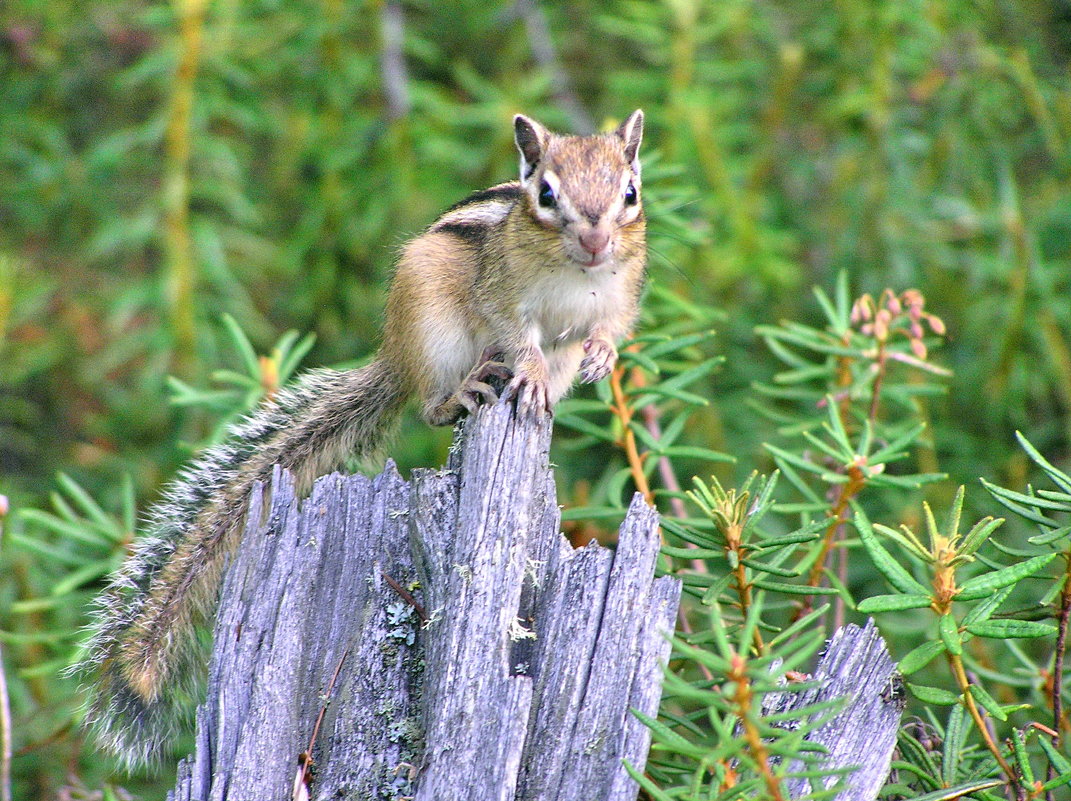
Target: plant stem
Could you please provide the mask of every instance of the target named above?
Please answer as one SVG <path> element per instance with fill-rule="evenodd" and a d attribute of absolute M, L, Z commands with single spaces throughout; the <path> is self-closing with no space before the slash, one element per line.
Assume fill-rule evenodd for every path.
<path fill-rule="evenodd" d="M 887 367 L 887 363 L 886 346 L 884 340 L 878 341 L 878 353 L 874 363 L 877 368 L 877 373 L 873 385 L 871 399 L 868 411 L 868 418 L 872 423 L 876 421 L 879 408 L 881 387 L 884 379 Z"/>
<path fill-rule="evenodd" d="M 677 493 L 683 492 L 680 484 L 676 477 L 672 463 L 668 457 L 661 454 L 658 458 L 658 466 L 659 474 L 665 487 L 672 492 Z M 641 410 L 646 428 L 656 440 L 660 440 L 662 436 L 659 411 L 655 404 L 650 404 Z M 687 513 L 683 500 L 679 497 L 670 497 L 669 502 L 674 515 L 681 518 L 686 517 Z M 633 369 L 633 381 L 639 387 L 645 386 L 641 371 Z M 690 542 L 689 546 L 696 547 Z"/>
<path fill-rule="evenodd" d="M 672 492 L 681 493 L 681 487 L 675 475 L 672 464 L 669 458 L 663 455 L 657 457 L 659 474 L 665 487 Z M 655 440 L 661 440 L 662 432 L 659 420 L 659 411 L 656 405 L 652 403 L 646 406 L 641 410 L 646 428 Z M 684 503 L 679 497 L 672 497 L 669 501 L 672 513 L 676 516 L 683 519 L 687 513 Z M 646 378 L 640 368 L 636 367 L 631 369 L 630 377 L 633 384 L 637 389 L 643 389 L 646 385 Z M 705 574 L 709 572 L 704 561 L 697 559 L 690 560 L 691 568 L 698 573 Z M 698 547 L 694 543 L 688 542 L 684 546 L 694 549 Z"/>
<path fill-rule="evenodd" d="M 179 25 L 180 58 L 176 75 L 165 139 L 167 163 L 164 181 L 164 224 L 167 265 L 168 296 L 171 308 L 171 321 L 176 343 L 175 365 L 179 373 L 188 374 L 193 361 L 196 339 L 194 294 L 196 287 L 195 267 L 189 225 L 189 172 L 191 152 L 191 128 L 196 76 L 201 53 L 203 26 L 207 0 L 175 0 L 174 6 Z"/>
<path fill-rule="evenodd" d="M 1062 704 L 1062 689 L 1068 625 L 1071 618 L 1071 552 L 1065 555 L 1066 564 L 1064 582 L 1060 598 L 1060 609 L 1058 621 L 1058 630 L 1053 661 L 1052 692 L 1052 705 L 1054 721 L 1053 729 L 1057 732 L 1057 736 L 1054 740 L 1054 745 L 1059 746 L 1062 740 L 1062 733 L 1064 726 Z"/>
<path fill-rule="evenodd" d="M 381 44 L 380 65 L 388 118 L 392 121 L 407 116 L 411 107 L 408 72 L 403 48 L 404 42 L 404 16 L 401 3 L 396 0 L 387 0 L 380 5 L 380 24 Z M 330 59 L 337 64 L 341 45 L 337 35 L 332 34 L 325 44 L 330 50 Z M 329 17 L 336 25 L 341 16 L 342 4 L 336 0 L 329 2 Z"/>
<path fill-rule="evenodd" d="M 625 367 L 615 367 L 610 376 L 610 384 L 614 402 L 611 409 L 622 425 L 622 435 L 619 443 L 625 452 L 635 486 L 650 506 L 654 506 L 653 495 L 643 469 L 643 458 L 638 449 L 635 436 L 630 426 L 634 411 L 627 403 L 621 382 Z"/>
<path fill-rule="evenodd" d="M 866 484 L 865 476 L 857 466 L 851 466 L 848 471 L 849 481 L 841 485 L 836 499 L 830 511 L 831 522 L 825 532 L 819 554 L 811 568 L 806 586 L 818 587 L 830 551 L 838 533 L 846 520 L 844 514 L 850 502 Z M 793 620 L 798 620 L 813 609 L 813 596 L 808 595 L 801 606 L 793 616 Z"/>
<path fill-rule="evenodd" d="M 738 654 L 733 654 L 729 678 L 735 685 L 733 699 L 736 707 L 735 711 L 739 718 L 744 731 L 744 737 L 746 741 L 765 784 L 771 801 L 785 801 L 778 778 L 774 776 L 769 764 L 769 754 L 765 746 L 762 736 L 752 718 L 751 709 L 752 698 L 750 682 L 746 672 L 746 664 L 744 658 Z"/>
<path fill-rule="evenodd" d="M 952 671 L 958 686 L 963 695 L 965 703 L 987 747 L 993 755 L 1008 781 L 1017 786 L 1018 782 L 1015 774 L 1012 768 L 1002 755 L 998 746 L 993 739 L 970 692 L 970 684 L 959 656 L 949 653 L 948 657 Z"/>
<path fill-rule="evenodd" d="M 2 650 L 0 650 L 0 801 L 11 801 L 11 758 L 12 754 L 11 719 Z"/>
<path fill-rule="evenodd" d="M 625 451 L 630 468 L 630 473 L 637 488 L 650 506 L 655 507 L 653 493 L 643 469 L 643 455 L 639 453 L 634 433 L 629 426 L 635 412 L 629 405 L 625 396 L 621 381 L 625 368 L 616 366 L 610 377 L 610 384 L 614 402 L 611 409 L 622 425 L 622 437 L 619 443 Z M 677 618 L 682 631 L 687 634 L 693 633 L 683 606 L 678 609 Z M 706 566 L 701 560 L 692 560 L 692 565 L 698 572 L 707 573 Z M 633 378 L 639 386 L 643 386 L 643 379 L 641 371 L 633 370 Z M 649 429 L 652 424 L 657 428 L 657 411 L 652 415 L 646 415 Z M 679 506 L 673 510 L 680 517 L 684 517 L 685 511 L 683 504 L 678 501 Z M 713 681 L 713 676 L 707 667 L 700 665 L 707 680 Z M 670 466 L 662 468 L 664 478 L 667 468 L 675 484 L 677 482 Z M 664 537 L 660 527 L 660 536 Z"/>
<path fill-rule="evenodd" d="M 1052 739 L 1054 747 L 1059 749 L 1061 745 L 1063 728 L 1062 690 L 1068 625 L 1071 618 L 1071 553 L 1065 553 L 1065 572 L 1061 594 L 1058 621 L 1058 628 L 1053 657 L 1053 665 L 1051 679 L 1051 703 L 1053 715 L 1053 729 L 1055 733 Z M 1046 773 L 1048 781 L 1055 777 L 1055 769 L 1050 762 Z M 1052 798 L 1051 791 L 1046 794 L 1046 798 Z"/>
<path fill-rule="evenodd" d="M 752 601 L 751 596 L 751 585 L 747 578 L 746 567 L 740 558 L 734 571 L 734 581 L 736 585 L 742 617 L 746 618 Z M 756 653 L 760 655 L 764 654 L 766 647 L 758 627 L 755 627 L 753 637 Z"/>

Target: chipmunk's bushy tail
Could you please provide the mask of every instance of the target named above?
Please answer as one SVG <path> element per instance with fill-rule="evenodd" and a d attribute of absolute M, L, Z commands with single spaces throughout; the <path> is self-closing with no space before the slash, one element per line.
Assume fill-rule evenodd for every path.
<path fill-rule="evenodd" d="M 305 491 L 316 477 L 339 466 L 348 456 L 368 456 L 380 445 L 407 396 L 403 381 L 387 363 L 378 359 L 362 369 L 342 372 L 325 369 L 308 373 L 230 430 L 227 441 L 208 450 L 179 475 L 149 514 L 146 530 L 102 597 L 85 657 L 75 670 L 89 680 L 87 719 L 102 745 L 132 765 L 151 762 L 182 725 L 188 704 L 180 700 L 183 691 L 198 683 L 203 670 L 195 625 L 213 610 L 225 564 L 238 545 L 253 484 L 270 480 L 273 465 L 278 463 L 292 471 L 300 491 Z"/>

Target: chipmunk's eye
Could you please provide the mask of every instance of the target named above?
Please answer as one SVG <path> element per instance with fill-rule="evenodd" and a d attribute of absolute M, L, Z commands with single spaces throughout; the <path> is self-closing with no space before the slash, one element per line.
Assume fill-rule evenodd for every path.
<path fill-rule="evenodd" d="M 553 190 L 547 181 L 542 180 L 538 197 L 538 202 L 541 207 L 548 208 L 553 208 L 556 204 L 556 199 Z"/>
<path fill-rule="evenodd" d="M 625 191 L 624 200 L 625 205 L 635 205 L 638 200 L 638 195 L 634 184 L 630 181 Z"/>

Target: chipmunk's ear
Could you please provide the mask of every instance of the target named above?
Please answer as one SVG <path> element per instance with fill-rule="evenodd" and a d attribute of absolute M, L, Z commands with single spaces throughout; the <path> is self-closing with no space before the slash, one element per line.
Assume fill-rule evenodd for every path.
<path fill-rule="evenodd" d="M 622 139 L 625 145 L 625 155 L 635 171 L 639 172 L 638 152 L 642 140 L 644 120 L 644 115 L 642 109 L 637 109 L 627 118 L 617 130 L 616 134 Z"/>
<path fill-rule="evenodd" d="M 534 120 L 518 113 L 514 118 L 515 140 L 518 149 L 521 155 L 520 167 L 522 180 L 526 180 L 531 176 L 544 154 L 549 135 L 548 130 Z"/>

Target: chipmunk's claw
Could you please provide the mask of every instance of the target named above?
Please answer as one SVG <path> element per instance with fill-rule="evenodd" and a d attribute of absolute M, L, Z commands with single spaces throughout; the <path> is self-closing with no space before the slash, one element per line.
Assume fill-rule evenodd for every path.
<path fill-rule="evenodd" d="M 505 401 L 515 400 L 518 416 L 539 418 L 547 414 L 551 407 L 546 381 L 533 378 L 524 372 L 515 375 L 510 382 L 502 396 Z"/>
<path fill-rule="evenodd" d="M 588 339 L 583 344 L 583 348 L 586 354 L 580 364 L 579 373 L 581 381 L 585 383 L 594 383 L 608 376 L 616 363 L 618 354 L 616 348 L 608 341 L 601 339 Z"/>

